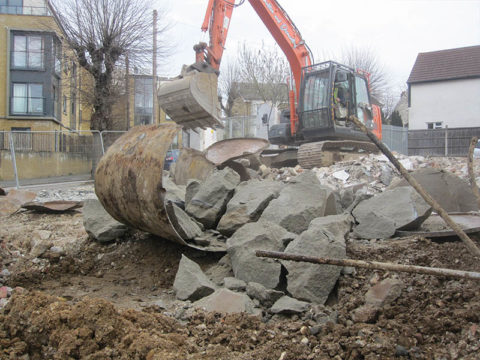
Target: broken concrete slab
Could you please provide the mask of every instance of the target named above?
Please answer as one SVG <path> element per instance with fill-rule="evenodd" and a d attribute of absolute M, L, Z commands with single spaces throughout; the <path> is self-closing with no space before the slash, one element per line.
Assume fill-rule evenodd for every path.
<path fill-rule="evenodd" d="M 393 236 L 396 230 L 411 230 L 416 229 L 430 216 L 432 209 L 412 187 L 400 187 L 384 192 L 361 202 L 354 208 L 352 214 L 358 224 L 355 228 L 355 233 L 358 237 L 367 239 L 376 238 L 387 238 Z"/>
<path fill-rule="evenodd" d="M 378 283 L 372 287 L 368 290 L 365 296 L 365 304 L 380 307 L 391 303 L 397 299 L 401 294 L 402 290 L 404 286 L 403 282 L 397 279 L 387 278 Z"/>
<path fill-rule="evenodd" d="M 275 288 L 278 284 L 280 280 L 281 268 L 281 264 L 273 259 L 262 258 L 256 257 L 255 250 L 283 251 L 287 243 L 296 236 L 274 223 L 261 220 L 255 223 L 247 223 L 235 232 L 232 237 L 227 240 L 227 251 L 230 257 L 234 274 L 236 278 L 249 282 L 256 282 L 261 284 L 268 288 Z"/>
<path fill-rule="evenodd" d="M 251 314 L 257 314 L 254 303 L 246 294 L 234 292 L 223 287 L 222 289 L 217 290 L 212 294 L 192 304 L 194 308 L 199 308 L 209 312 L 228 313 L 241 313 L 243 312 Z"/>
<path fill-rule="evenodd" d="M 310 305 L 308 302 L 300 301 L 296 299 L 292 298 L 288 296 L 283 296 L 274 303 L 270 309 L 270 312 L 277 314 L 299 314 L 307 311 Z"/>
<path fill-rule="evenodd" d="M 168 176 L 164 176 L 162 180 L 162 187 L 166 190 L 165 197 L 165 201 L 170 201 L 178 205 L 184 206 L 186 189 L 185 185 L 178 185 L 173 182 Z"/>
<path fill-rule="evenodd" d="M 198 191 L 200 187 L 200 181 L 196 179 L 189 179 L 186 186 L 185 199 L 185 206 L 186 208 Z"/>
<path fill-rule="evenodd" d="M 283 292 L 271 289 L 268 289 L 261 284 L 254 282 L 250 282 L 246 287 L 246 292 L 249 297 L 253 299 L 257 299 L 263 306 L 267 307 L 271 307 L 280 297 L 284 296 Z"/>
<path fill-rule="evenodd" d="M 475 197 L 468 182 L 460 178 L 456 175 L 450 172 L 443 170 L 430 167 L 416 170 L 411 174 L 422 186 L 440 205 L 444 209 L 448 212 L 466 212 L 479 210 Z M 396 182 L 388 188 L 391 189 L 400 187 L 409 186 L 408 182 L 404 178 Z"/>
<path fill-rule="evenodd" d="M 175 204 L 170 202 L 167 205 L 167 212 L 169 216 L 170 221 L 179 235 L 185 240 L 191 240 L 195 238 L 199 237 L 203 235 L 203 231 L 194 219 L 190 218 L 188 214 Z M 209 244 L 203 244 L 208 246 Z"/>
<path fill-rule="evenodd" d="M 182 254 L 182 257 L 180 261 L 179 266 L 174 282 L 173 287 L 176 293 L 176 297 L 181 300 L 188 300 L 195 301 L 211 294 L 215 291 L 215 286 L 207 277 L 200 268 L 200 266 Z"/>
<path fill-rule="evenodd" d="M 222 170 L 213 172 L 200 186 L 197 192 L 193 197 L 186 208 L 187 213 L 194 217 L 206 227 L 211 228 L 215 227 L 218 221 L 225 211 L 227 203 L 232 197 L 234 189 L 240 182 L 240 176 L 232 169 L 227 167 Z"/>
<path fill-rule="evenodd" d="M 247 182 L 242 182 L 235 190 L 234 195 L 228 203 L 226 212 L 222 217 L 216 229 L 225 235 L 230 236 L 243 225 L 249 222 L 256 222 L 264 210 L 273 199 L 278 197 L 279 193 L 283 186 L 281 182 L 269 181 L 252 180 Z"/>
<path fill-rule="evenodd" d="M 313 172 L 309 171 L 305 171 L 293 180 L 283 188 L 278 198 L 272 200 L 263 213 L 260 219 L 276 223 L 293 233 L 299 234 L 306 230 L 313 219 L 318 217 L 337 214 L 338 212 L 335 196 L 330 188 L 321 185 Z"/>
<path fill-rule="evenodd" d="M 127 226 L 117 221 L 110 216 L 103 207 L 101 203 L 96 199 L 88 199 L 84 201 L 83 212 L 83 224 L 87 233 L 99 242 L 107 242 L 112 241 L 123 235 L 128 230 Z"/>
<path fill-rule="evenodd" d="M 0 216 L 7 216 L 13 214 L 21 208 L 22 204 L 33 201 L 36 197 L 36 193 L 28 191 L 11 189 L 6 196 L 0 196 Z"/>
<path fill-rule="evenodd" d="M 223 281 L 223 283 L 224 287 L 230 290 L 235 291 L 243 291 L 246 289 L 247 285 L 243 280 L 237 279 L 233 277 L 225 277 Z"/>
<path fill-rule="evenodd" d="M 310 224 L 309 228 L 289 244 L 285 250 L 285 253 L 289 253 L 303 255 L 310 255 L 314 254 L 319 257 L 340 258 L 341 259 L 346 257 L 345 234 L 349 232 L 351 224 L 351 217 L 347 214 L 342 215 L 330 216 L 313 220 Z M 306 300 L 315 303 L 324 304 L 333 289 L 341 271 L 341 267 L 330 265 L 323 265 L 309 264 L 287 261 L 282 261 L 282 263 L 288 271 L 287 280 L 287 290 L 294 297 L 301 300 Z"/>

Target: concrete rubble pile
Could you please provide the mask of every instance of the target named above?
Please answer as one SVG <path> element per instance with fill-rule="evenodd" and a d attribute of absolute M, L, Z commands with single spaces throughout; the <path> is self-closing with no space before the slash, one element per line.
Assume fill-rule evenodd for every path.
<path fill-rule="evenodd" d="M 316 265 L 255 257 L 256 249 L 331 258 L 346 258 L 346 242 L 358 239 L 384 239 L 392 237 L 400 230 L 416 230 L 430 216 L 432 209 L 414 190 L 400 179 L 398 173 L 383 155 L 366 155 L 358 160 L 343 162 L 327 167 L 305 170 L 300 167 L 275 169 L 261 165 L 257 170 L 247 169 L 251 180 L 241 181 L 241 176 L 230 167 L 214 169 L 203 179 L 189 179 L 185 185 L 178 185 L 166 174 L 163 183 L 166 193 L 166 203 L 174 209 L 175 227 L 183 239 L 198 248 L 220 243 L 226 255 L 214 266 L 204 271 L 191 259 L 183 255 L 175 279 L 174 288 L 178 300 L 185 301 L 187 308 L 223 312 L 247 312 L 253 314 L 266 313 L 273 317 L 294 314 L 313 317 L 323 324 L 328 321 L 335 321 L 335 316 L 325 305 L 335 297 L 335 286 L 340 275 L 346 276 L 356 270 L 329 265 Z M 451 205 L 447 211 L 479 211 L 466 179 L 468 175 L 464 159 L 433 159 L 399 156 L 400 160 L 434 197 Z M 402 288 L 396 279 L 387 279 L 384 284 L 379 284 L 368 293 L 366 303 L 355 311 L 357 321 L 373 321 L 380 307 L 400 294 Z M 91 204 L 87 201 L 85 227 L 91 227 L 90 223 L 108 224 L 106 220 L 88 220 Z M 119 235 L 114 231 L 126 231 L 112 223 L 109 241 Z M 100 215 L 94 213 L 89 217 L 100 219 Z M 88 230 L 95 238 L 94 229 Z M 244 167 L 248 161 L 240 161 Z M 99 234 L 105 229 L 96 229 Z"/>

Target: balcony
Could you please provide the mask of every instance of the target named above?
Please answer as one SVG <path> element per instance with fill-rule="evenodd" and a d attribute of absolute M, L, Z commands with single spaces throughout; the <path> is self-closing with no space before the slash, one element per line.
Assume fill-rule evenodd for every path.
<path fill-rule="evenodd" d="M 0 14 L 22 15 L 39 16 L 51 16 L 51 13 L 48 7 L 21 6 L 19 6 L 0 5 Z"/>

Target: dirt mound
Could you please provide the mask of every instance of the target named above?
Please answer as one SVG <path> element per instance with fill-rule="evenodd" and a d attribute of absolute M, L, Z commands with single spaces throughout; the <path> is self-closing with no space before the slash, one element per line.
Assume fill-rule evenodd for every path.
<path fill-rule="evenodd" d="M 13 297 L 5 310 L 5 314 L 0 317 L 1 329 L 0 336 L 2 353 L 12 358 L 20 358 L 27 353 L 31 359 L 66 359 L 70 358 L 95 359 L 145 359 L 152 349 L 161 349 L 163 359 L 175 359 L 182 355 L 182 347 L 186 338 L 185 330 L 180 328 L 173 319 L 159 314 L 150 314 L 128 310 L 120 312 L 109 302 L 99 299 L 85 299 L 73 305 L 60 298 L 49 296 L 39 292 L 33 292 Z"/>

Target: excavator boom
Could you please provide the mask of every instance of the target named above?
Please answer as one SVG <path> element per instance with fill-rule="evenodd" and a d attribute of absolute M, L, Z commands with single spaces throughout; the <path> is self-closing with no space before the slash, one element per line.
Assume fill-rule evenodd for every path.
<path fill-rule="evenodd" d="M 185 128 L 208 127 L 221 127 L 219 112 L 220 107 L 217 95 L 218 74 L 231 20 L 233 9 L 245 1 L 241 0 L 237 5 L 227 0 L 209 0 L 205 17 L 201 30 L 210 34 L 210 44 L 200 43 L 194 46 L 196 57 L 196 62 L 185 70 L 178 78 L 163 82 L 160 87 L 158 100 L 160 105 L 173 121 Z M 286 56 L 291 68 L 292 79 L 289 91 L 291 132 L 293 136 L 298 126 L 298 117 L 295 110 L 300 92 L 302 68 L 312 64 L 311 55 L 300 33 L 292 21 L 276 0 L 248 0 Z"/>

